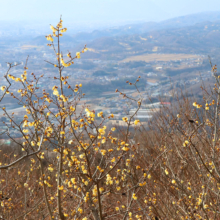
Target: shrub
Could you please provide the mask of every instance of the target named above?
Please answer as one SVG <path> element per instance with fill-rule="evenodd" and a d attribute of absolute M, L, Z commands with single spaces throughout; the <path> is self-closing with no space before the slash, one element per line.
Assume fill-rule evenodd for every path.
<path fill-rule="evenodd" d="M 4 92 L 1 101 L 9 95 L 22 104 L 26 112 L 19 123 L 13 113 L 9 113 L 3 106 L 4 116 L 9 120 L 5 124 L 8 128 L 4 133 L 17 145 L 9 148 L 1 147 L 2 152 L 0 169 L 1 203 L 0 211 L 2 219 L 93 219 L 97 220 L 110 219 L 215 219 L 219 218 L 219 191 L 220 187 L 219 152 L 219 111 L 220 85 L 216 65 L 212 68 L 216 81 L 214 91 L 210 93 L 204 89 L 204 103 L 191 102 L 185 97 L 170 107 L 162 108 L 160 112 L 154 115 L 148 130 L 139 127 L 140 122 L 133 118 L 142 105 L 142 98 L 137 86 L 138 78 L 135 83 L 127 82 L 136 88 L 140 98 L 134 99 L 116 89 L 119 94 L 131 101 L 137 103 L 137 109 L 134 115 L 121 118 L 127 126 L 123 129 L 115 128 L 108 129 L 106 123 L 108 119 L 113 118 L 113 114 L 104 117 L 102 112 L 97 113 L 87 106 L 80 106 L 79 102 L 84 97 L 81 84 L 73 86 L 69 82 L 68 77 L 63 75 L 63 69 L 69 66 L 87 50 L 86 46 L 74 55 L 67 53 L 68 60 L 64 59 L 60 43 L 62 35 L 67 29 L 62 27 L 62 19 L 55 27 L 51 26 L 53 34 L 45 37 L 51 42 L 47 45 L 53 47 L 58 63 L 47 62 L 59 71 L 54 78 L 54 85 L 50 93 L 46 92 L 46 88 L 41 91 L 38 84 L 43 76 L 38 77 L 33 73 L 28 73 L 28 58 L 21 79 L 10 74 L 11 63 L 5 77 L 9 85 L 0 87 Z M 24 141 L 19 142 L 12 134 L 13 129 L 19 132 Z M 13 86 L 17 82 L 21 87 L 15 95 L 10 90 Z M 67 90 L 71 91 L 70 95 L 65 95 Z M 54 44 L 54 36 L 58 42 Z M 131 126 L 136 128 L 131 130 Z"/>

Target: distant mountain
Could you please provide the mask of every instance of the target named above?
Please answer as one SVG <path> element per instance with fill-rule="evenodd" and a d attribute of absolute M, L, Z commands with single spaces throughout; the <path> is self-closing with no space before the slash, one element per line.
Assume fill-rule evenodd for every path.
<path fill-rule="evenodd" d="M 188 26 L 203 22 L 208 22 L 208 21 L 212 22 L 216 21 L 220 21 L 220 12 L 218 11 L 215 11 L 211 12 L 206 12 L 194 14 L 183 16 L 178 17 L 163 21 L 159 23 L 160 25 L 165 27 L 166 28 L 171 28 Z"/>
<path fill-rule="evenodd" d="M 220 12 L 206 12 L 202 13 L 195 14 L 174 18 L 160 22 L 146 22 L 137 24 L 133 24 L 121 26 L 116 26 L 111 28 L 107 28 L 102 30 L 95 30 L 91 32 L 81 32 L 71 36 L 65 33 L 62 38 L 62 42 L 68 43 L 75 46 L 80 43 L 80 48 L 86 44 L 90 44 L 91 41 L 97 40 L 97 44 L 101 44 L 105 42 L 104 38 L 108 38 L 108 37 L 112 38 L 111 41 L 113 41 L 114 37 L 121 37 L 125 36 L 127 38 L 129 34 L 130 36 L 137 35 L 143 35 L 143 34 L 155 31 L 162 31 L 162 30 L 166 31 L 174 29 L 185 28 L 183 27 L 193 26 L 199 23 L 206 22 L 211 22 L 220 21 Z M 38 36 L 31 39 L 28 43 L 38 45 L 44 45 L 49 43 L 44 36 Z"/>
<path fill-rule="evenodd" d="M 220 12 L 204 12 L 202 13 L 195 14 L 184 16 L 178 17 L 167 20 L 160 22 L 148 22 L 137 24 L 133 24 L 115 27 L 107 29 L 101 30 L 95 30 L 91 32 L 82 32 L 77 34 L 73 36 L 74 40 L 75 41 L 84 43 L 89 41 L 92 40 L 103 37 L 111 37 L 123 35 L 141 34 L 144 33 L 157 30 L 170 29 L 179 28 L 181 27 L 192 26 L 198 23 L 204 22 L 208 22 L 208 21 L 212 22 L 220 20 Z"/>
<path fill-rule="evenodd" d="M 220 53 L 218 52 L 220 45 L 220 21 L 212 22 L 208 21 L 189 26 L 176 28 L 170 28 L 159 30 L 155 30 L 149 31 L 145 33 L 140 34 L 126 35 L 110 37 L 103 37 L 90 42 L 87 46 L 93 48 L 93 52 L 96 52 L 96 57 L 103 58 L 114 59 L 117 55 L 117 59 L 122 59 L 128 56 L 140 55 L 146 53 L 193 53 L 193 54 L 197 53 L 210 55 L 214 53 Z"/>
<path fill-rule="evenodd" d="M 64 34 L 62 41 L 65 45 L 69 45 L 77 51 L 82 49 L 85 44 L 90 48 L 92 48 L 92 54 L 90 53 L 84 54 L 84 58 L 115 59 L 123 59 L 129 56 L 140 55 L 146 53 L 196 53 L 209 54 L 216 53 L 220 45 L 220 12 L 205 12 L 207 13 L 202 13 L 179 17 L 156 23 L 157 22 L 149 22 L 137 24 L 127 25 L 101 30 L 96 30 L 90 33 L 83 32 L 72 36 Z M 39 36 L 30 41 L 29 44 L 45 45 L 49 43 L 44 36 Z"/>
<path fill-rule="evenodd" d="M 28 44 L 42 46 L 47 46 L 45 45 L 50 44 L 50 41 L 47 40 L 45 36 L 41 35 L 42 36 L 33 37 L 35 38 L 31 37 L 33 38 L 26 43 Z M 75 42 L 74 38 L 71 36 L 67 34 L 64 34 L 61 38 L 61 43 L 65 43 L 67 45 L 75 46 L 79 43 L 77 42 Z M 58 39 L 54 38 L 55 39 L 57 40 Z"/>

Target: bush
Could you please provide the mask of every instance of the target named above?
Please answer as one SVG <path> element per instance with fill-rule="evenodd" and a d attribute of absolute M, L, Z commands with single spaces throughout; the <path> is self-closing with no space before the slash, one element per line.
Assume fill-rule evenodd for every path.
<path fill-rule="evenodd" d="M 134 120 L 134 115 L 122 118 L 127 128 L 107 128 L 107 119 L 115 118 L 113 114 L 104 117 L 102 112 L 96 113 L 87 106 L 80 107 L 79 103 L 83 96 L 81 84 L 72 87 L 68 82 L 68 77 L 62 76 L 63 69 L 73 64 L 73 59 L 78 59 L 87 49 L 86 47 L 74 56 L 69 52 L 65 61 L 60 45 L 61 36 L 67 29 L 62 27 L 62 19 L 55 27 L 51 26 L 53 34 L 47 36 L 47 40 L 52 41 L 47 45 L 54 47 L 57 63 L 50 63 L 58 72 L 54 79 L 53 95 L 39 89 L 38 84 L 43 76 L 38 78 L 34 73 L 29 74 L 27 61 L 21 79 L 10 74 L 11 63 L 5 77 L 9 85 L 0 87 L 4 92 L 1 101 L 9 95 L 22 104 L 27 113 L 22 116 L 22 121 L 18 122 L 13 113 L 9 113 L 6 108 L 2 107 L 5 117 L 9 119 L 5 125 L 8 129 L 4 133 L 17 145 L 9 148 L 1 147 L 1 204 L 1 219 L 93 219 L 97 220 L 112 219 L 219 219 L 219 189 L 220 185 L 219 154 L 219 114 L 220 84 L 215 65 L 212 70 L 216 77 L 216 84 L 213 92 L 209 93 L 204 89 L 204 103 L 191 102 L 185 97 L 175 103 L 170 107 L 164 107 L 153 118 L 147 130 L 140 126 L 139 120 Z M 116 91 L 132 102 L 137 102 L 136 114 L 142 105 L 141 93 L 137 101 L 118 90 Z M 13 80 L 21 86 L 17 93 L 13 94 L 10 90 L 14 84 Z M 23 139 L 20 143 L 12 134 L 13 130 L 19 131 Z M 139 78 L 133 83 L 128 83 L 136 88 L 139 93 L 137 86 Z M 71 94 L 67 96 L 63 91 L 70 90 Z M 53 37 L 58 40 L 55 45 Z"/>

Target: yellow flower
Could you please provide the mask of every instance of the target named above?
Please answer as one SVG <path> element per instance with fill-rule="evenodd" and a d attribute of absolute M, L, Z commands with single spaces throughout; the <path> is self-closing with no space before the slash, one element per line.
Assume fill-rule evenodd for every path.
<path fill-rule="evenodd" d="M 67 143 L 69 144 L 73 144 L 74 143 L 73 140 L 71 140 Z"/>
<path fill-rule="evenodd" d="M 6 88 L 6 86 L 2 86 L 1 89 L 3 92 Z"/>
<path fill-rule="evenodd" d="M 119 211 L 119 207 L 115 207 L 115 210 L 118 211 Z"/>
<path fill-rule="evenodd" d="M 74 184 L 76 184 L 76 182 L 75 178 L 71 178 L 71 182 Z"/>
<path fill-rule="evenodd" d="M 177 183 L 176 182 L 173 178 L 172 183 L 173 184 Z"/>
<path fill-rule="evenodd" d="M 97 115 L 98 117 L 102 117 L 103 116 L 103 112 L 99 112 Z"/>
<path fill-rule="evenodd" d="M 58 30 L 51 25 L 50 26 L 51 30 L 54 32 L 55 32 L 57 31 Z"/>
<path fill-rule="evenodd" d="M 63 33 L 67 31 L 67 28 L 64 28 L 59 31 L 62 33 Z"/>
<path fill-rule="evenodd" d="M 51 112 L 49 112 L 48 111 L 47 116 L 50 116 Z"/>
<path fill-rule="evenodd" d="M 101 194 L 104 190 L 104 188 L 102 187 L 100 188 L 99 189 L 99 190 Z"/>
<path fill-rule="evenodd" d="M 44 159 L 44 152 L 42 152 L 40 156 L 41 159 Z M 38 141 L 37 145 L 39 146 L 40 143 Z"/>
<path fill-rule="evenodd" d="M 142 182 L 144 183 L 139 183 L 139 186 L 145 186 L 146 184 L 146 182 Z"/>
<path fill-rule="evenodd" d="M 94 118 L 95 116 L 94 112 L 91 111 L 87 108 L 85 110 L 88 118 L 89 117 Z"/>
<path fill-rule="evenodd" d="M 53 95 L 59 96 L 59 93 L 57 89 L 53 91 Z"/>
<path fill-rule="evenodd" d="M 53 39 L 51 35 L 47 35 L 49 36 L 46 36 L 46 39 L 49 41 L 53 42 Z"/>
<path fill-rule="evenodd" d="M 65 131 L 60 131 L 60 134 L 63 135 L 65 134 Z"/>
<path fill-rule="evenodd" d="M 64 189 L 63 184 L 62 186 L 58 186 L 59 191 L 60 190 L 63 190 Z"/>
<path fill-rule="evenodd" d="M 205 209 L 209 207 L 208 206 L 206 203 L 204 206 Z"/>
<path fill-rule="evenodd" d="M 141 121 L 139 120 L 135 120 L 134 123 L 136 125 Z"/>
<path fill-rule="evenodd" d="M 63 153 L 66 155 L 68 155 L 68 150 L 66 149 L 64 149 Z"/>
<path fill-rule="evenodd" d="M 127 117 L 123 117 L 122 119 L 125 123 L 126 121 L 127 123 L 128 119 Z"/>
<path fill-rule="evenodd" d="M 32 112 L 28 109 L 26 109 L 27 114 L 30 114 Z"/>
<path fill-rule="evenodd" d="M 53 101 L 49 98 L 46 98 L 45 100 L 50 103 Z"/>
<path fill-rule="evenodd" d="M 129 151 L 131 149 L 127 147 L 123 147 L 122 150 L 125 151 Z"/>
<path fill-rule="evenodd" d="M 23 132 L 24 133 L 28 133 L 29 132 L 28 129 L 24 129 Z"/>
<path fill-rule="evenodd" d="M 53 172 L 54 169 L 52 167 L 48 167 L 48 170 L 51 172 Z"/>
<path fill-rule="evenodd" d="M 72 106 L 70 106 L 70 111 L 75 111 L 75 108 Z"/>
<path fill-rule="evenodd" d="M 111 162 L 115 162 L 115 158 L 116 157 L 112 158 Z"/>
<path fill-rule="evenodd" d="M 202 203 L 202 199 L 201 198 L 197 198 L 198 202 L 197 200 L 197 205 L 200 205 Z"/>
<path fill-rule="evenodd" d="M 137 197 L 134 192 L 132 198 L 135 200 L 137 200 Z"/>
<path fill-rule="evenodd" d="M 76 56 L 78 59 L 82 57 L 80 57 L 80 52 L 78 52 L 77 51 Z"/>
<path fill-rule="evenodd" d="M 98 130 L 100 134 L 100 135 L 104 135 L 105 134 L 105 130 L 101 128 L 98 129 Z"/>
<path fill-rule="evenodd" d="M 189 144 L 189 141 L 187 139 L 183 144 L 184 148 L 185 147 Z"/>
<path fill-rule="evenodd" d="M 79 158 L 83 159 L 85 155 L 85 153 L 82 154 L 81 155 L 80 153 Z"/>
<path fill-rule="evenodd" d="M 28 119 L 28 116 L 26 115 L 24 115 L 24 119 Z"/>
<path fill-rule="evenodd" d="M 102 155 L 105 156 L 106 152 L 106 150 L 101 150 Z"/>
<path fill-rule="evenodd" d="M 83 209 L 82 208 L 78 208 L 78 211 L 82 214 L 83 213 Z"/>

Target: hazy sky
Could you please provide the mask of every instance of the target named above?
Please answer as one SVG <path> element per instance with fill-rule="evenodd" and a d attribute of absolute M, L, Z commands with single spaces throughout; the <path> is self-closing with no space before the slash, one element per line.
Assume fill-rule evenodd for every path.
<path fill-rule="evenodd" d="M 140 20 L 145 21 L 157 21 L 188 14 L 206 11 L 220 11 L 220 0 L 0 0 L 0 21 L 31 21 L 33 20 L 39 22 L 43 21 L 47 23 L 59 19 L 59 17 L 62 13 L 64 20 L 74 22 L 115 22 L 122 23 L 128 21 L 136 21 Z"/>

